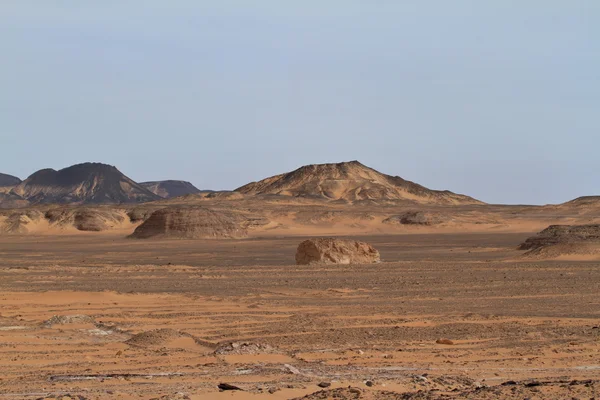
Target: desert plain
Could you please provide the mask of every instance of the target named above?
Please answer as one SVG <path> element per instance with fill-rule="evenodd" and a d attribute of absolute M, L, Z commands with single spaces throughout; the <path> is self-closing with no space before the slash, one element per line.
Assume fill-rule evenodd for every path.
<path fill-rule="evenodd" d="M 592 398 L 597 396 L 600 367 L 600 269 L 597 262 L 588 260 L 525 260 L 516 248 L 530 233 L 462 233 L 458 232 L 360 236 L 381 251 L 382 263 L 365 265 L 296 266 L 293 259 L 299 237 L 257 237 L 239 240 L 168 240 L 140 241 L 124 239 L 121 233 L 8 236 L 0 238 L 0 398 L 63 398 L 66 394 L 90 399 L 115 398 L 288 399 L 339 388 L 341 398 L 537 398 Z M 218 391 L 221 383 L 233 384 L 244 391 Z M 446 338 L 453 344 L 435 343 Z"/>
<path fill-rule="evenodd" d="M 85 181 L 68 186 L 28 179 L 8 194 L 9 207 L 0 212 L 0 398 L 19 399 L 375 399 L 593 399 L 600 395 L 600 197 L 584 197 L 560 205 L 534 206 L 491 205 L 453 192 L 430 190 L 397 177 L 386 176 L 355 162 L 306 167 L 228 192 L 201 192 L 157 201 L 141 187 L 135 192 L 123 191 L 136 183 L 122 179 L 98 191 L 98 182 L 111 182 L 107 174 L 86 163 Z M 297 265 L 295 254 L 304 239 L 321 237 L 363 241 L 379 251 L 380 262 L 366 263 Z M 126 199 L 141 193 L 152 200 L 144 203 L 82 204 L 84 194 L 94 202 L 108 197 Z M 54 204 L 64 198 L 80 203 Z"/>

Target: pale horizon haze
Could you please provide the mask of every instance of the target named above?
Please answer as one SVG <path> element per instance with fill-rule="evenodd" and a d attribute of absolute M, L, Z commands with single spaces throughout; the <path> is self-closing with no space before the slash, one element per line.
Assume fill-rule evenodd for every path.
<path fill-rule="evenodd" d="M 200 189 L 230 189 L 308 164 L 357 160 L 384 173 L 399 176 L 433 189 L 446 189 L 492 203 L 523 204 L 561 203 L 583 195 L 600 195 L 600 156 L 600 2 L 591 0 L 559 1 L 360 1 L 356 0 L 302 1 L 160 1 L 106 0 L 102 2 L 9 0 L 0 3 L 0 145 L 2 149 L 0 172 L 24 178 L 42 168 L 62 168 L 85 161 L 109 163 L 136 181 L 175 179 L 190 181 Z"/>

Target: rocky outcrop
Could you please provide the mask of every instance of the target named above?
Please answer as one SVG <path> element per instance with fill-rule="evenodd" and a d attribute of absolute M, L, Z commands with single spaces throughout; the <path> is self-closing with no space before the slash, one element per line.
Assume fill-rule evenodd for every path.
<path fill-rule="evenodd" d="M 594 224 L 592 225 L 552 225 L 540 232 L 534 236 L 529 238 L 518 247 L 519 250 L 526 250 L 525 257 L 554 258 L 564 256 L 581 256 L 600 255 L 600 225 Z"/>
<path fill-rule="evenodd" d="M 386 224 L 399 225 L 417 225 L 428 226 L 437 225 L 447 221 L 447 218 L 437 213 L 428 212 L 420 211 L 408 211 L 398 215 L 394 215 L 383 220 L 382 222 Z"/>
<path fill-rule="evenodd" d="M 211 210 L 203 207 L 169 207 L 153 212 L 148 219 L 138 226 L 130 237 L 139 239 L 154 238 L 208 239 L 215 238 L 242 238 L 247 236 L 247 229 L 242 226 L 247 219 L 232 212 L 224 212 Z"/>
<path fill-rule="evenodd" d="M 294 171 L 272 177 L 240 187 L 236 191 L 246 194 L 273 194 L 286 196 L 324 198 L 330 200 L 362 201 L 367 200 L 406 200 L 423 203 L 434 204 L 483 204 L 477 200 L 467 196 L 445 191 L 432 190 L 396 176 L 385 175 L 356 161 L 333 164 L 324 164 L 304 166 Z"/>
<path fill-rule="evenodd" d="M 298 265 L 317 264 L 365 264 L 380 262 L 380 253 L 368 243 L 358 241 L 333 238 L 317 238 L 307 240 L 301 243 L 298 247 L 295 258 Z"/>
<path fill-rule="evenodd" d="M 518 247 L 519 250 L 531 250 L 558 244 L 575 243 L 600 243 L 600 225 L 551 225 L 534 236 L 529 238 Z"/>
<path fill-rule="evenodd" d="M 68 208 L 64 209 L 53 209 L 46 212 L 45 217 L 51 224 L 64 227 L 71 226 L 75 227 L 78 231 L 89 231 L 96 232 L 108 230 L 117 227 L 125 221 L 125 214 L 122 210 L 106 209 L 73 209 Z"/>

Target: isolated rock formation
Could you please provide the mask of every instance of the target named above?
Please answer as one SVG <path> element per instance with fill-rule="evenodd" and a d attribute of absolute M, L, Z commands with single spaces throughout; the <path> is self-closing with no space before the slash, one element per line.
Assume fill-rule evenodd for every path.
<path fill-rule="evenodd" d="M 20 179 L 14 176 L 6 174 L 0 173 L 0 187 L 15 186 L 22 182 L 21 181 Z"/>
<path fill-rule="evenodd" d="M 436 225 L 444 222 L 448 219 L 439 214 L 430 212 L 418 211 L 407 211 L 407 212 L 397 215 L 392 216 L 385 219 L 381 222 L 388 224 L 411 225 L 422 225 L 427 226 Z"/>
<path fill-rule="evenodd" d="M 380 253 L 368 243 L 357 241 L 332 238 L 316 238 L 304 241 L 298 247 L 295 258 L 298 265 L 317 264 L 360 264 L 375 263 L 380 261 Z"/>
<path fill-rule="evenodd" d="M 45 169 L 38 171 L 13 188 L 11 192 L 17 195 L 33 204 L 46 203 L 56 203 L 63 204 L 67 203 L 84 204 L 121 203 L 131 203 L 151 201 L 162 198 L 141 186 L 123 174 L 116 167 L 98 163 L 84 163 L 65 168 L 58 171 L 51 169 Z"/>
<path fill-rule="evenodd" d="M 304 166 L 292 172 L 271 177 L 258 182 L 250 183 L 235 190 L 245 194 L 272 194 L 299 197 L 314 197 L 335 200 L 357 201 L 364 200 L 408 200 L 422 203 L 441 204 L 481 204 L 481 202 L 470 197 L 446 191 L 432 190 L 399 177 L 383 174 L 356 161 L 333 164 L 324 164 Z"/>
<path fill-rule="evenodd" d="M 200 193 L 199 189 L 189 182 L 177 180 L 166 180 L 164 181 L 141 182 L 140 185 L 157 195 L 163 198 L 170 198 L 182 196 L 189 194 L 195 194 Z"/>
<path fill-rule="evenodd" d="M 247 236 L 247 231 L 242 225 L 247 220 L 232 212 L 226 212 L 216 211 L 201 207 L 169 207 L 153 212 L 150 217 L 139 226 L 130 237 L 139 239 L 159 237 L 170 238 L 187 238 L 191 239 L 206 238 L 242 238 Z"/>
<path fill-rule="evenodd" d="M 527 250 L 526 255 L 531 256 L 547 257 L 549 258 L 564 255 L 585 255 L 600 254 L 600 225 L 595 224 L 593 225 L 551 225 L 534 236 L 529 238 L 518 247 L 519 250 Z"/>

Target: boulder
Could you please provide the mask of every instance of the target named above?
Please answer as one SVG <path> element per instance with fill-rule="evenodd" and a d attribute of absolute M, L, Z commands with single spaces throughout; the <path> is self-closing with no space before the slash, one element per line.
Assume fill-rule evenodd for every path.
<path fill-rule="evenodd" d="M 358 241 L 333 238 L 315 238 L 303 241 L 298 247 L 295 259 L 298 265 L 317 264 L 362 264 L 375 263 L 380 261 L 380 253 L 368 243 Z"/>

